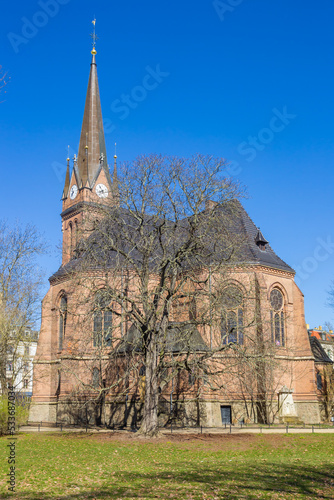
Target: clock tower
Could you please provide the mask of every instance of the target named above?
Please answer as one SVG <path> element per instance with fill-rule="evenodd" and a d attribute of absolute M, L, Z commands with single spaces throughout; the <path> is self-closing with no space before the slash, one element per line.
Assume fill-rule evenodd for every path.
<path fill-rule="evenodd" d="M 70 173 L 70 159 L 67 157 L 67 167 L 64 188 L 62 198 L 62 214 L 63 249 L 62 266 L 70 261 L 73 256 L 78 240 L 88 234 L 94 227 L 94 223 L 100 218 L 104 208 L 119 205 L 119 197 L 117 180 L 116 155 L 114 157 L 114 163 L 113 180 L 111 178 L 108 166 L 103 125 L 96 64 L 95 44 L 91 52 L 92 57 L 84 113 L 80 139 L 78 155 L 74 155 L 72 171 Z"/>

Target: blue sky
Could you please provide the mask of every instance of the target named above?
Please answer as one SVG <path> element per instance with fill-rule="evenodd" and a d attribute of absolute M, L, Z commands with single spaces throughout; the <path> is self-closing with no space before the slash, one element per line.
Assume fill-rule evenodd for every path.
<path fill-rule="evenodd" d="M 138 155 L 152 152 L 183 156 L 199 153 L 221 156 L 231 162 L 230 174 L 247 187 L 248 199 L 244 200 L 244 206 L 278 255 L 298 271 L 296 280 L 305 296 L 306 321 L 313 327 L 334 320 L 334 311 L 326 306 L 327 292 L 334 277 L 333 182 L 334 145 L 333 140 L 334 6 L 333 0 L 323 0 L 318 4 L 310 0 L 276 0 L 166 1 L 39 0 L 7 2 L 1 20 L 1 64 L 12 78 L 0 106 L 2 188 L 0 202 L 1 217 L 33 223 L 44 233 L 52 249 L 50 255 L 41 262 L 48 276 L 59 267 L 60 253 L 56 248 L 61 242 L 61 198 L 68 144 L 72 155 L 77 152 L 90 64 L 92 20 L 96 16 L 98 74 L 108 154 L 111 163 L 116 141 L 119 161 L 130 161 Z"/>

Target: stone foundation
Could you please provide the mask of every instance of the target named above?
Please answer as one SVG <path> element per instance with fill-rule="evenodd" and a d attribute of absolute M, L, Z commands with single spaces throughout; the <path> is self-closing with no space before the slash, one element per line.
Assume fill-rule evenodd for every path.
<path fill-rule="evenodd" d="M 30 407 L 29 422 L 46 422 L 53 424 L 60 422 L 70 425 L 105 425 L 119 427 L 130 427 L 139 426 L 142 417 L 143 403 L 139 401 L 129 401 L 125 406 L 125 402 L 106 402 L 105 406 L 98 406 L 90 402 L 85 405 L 84 401 L 63 400 L 56 402 L 33 402 Z M 221 406 L 231 406 L 231 423 L 235 425 L 241 423 L 258 423 L 252 412 L 249 404 L 247 413 L 244 402 L 226 401 L 173 401 L 172 419 L 170 413 L 170 403 L 163 399 L 159 404 L 159 425 L 163 427 L 172 423 L 178 426 L 187 426 L 222 427 Z M 319 403 L 315 401 L 309 402 L 294 402 L 299 423 L 317 424 L 321 421 Z M 273 423 L 279 423 L 281 419 L 278 414 Z"/>
<path fill-rule="evenodd" d="M 305 402 L 299 401 L 294 403 L 295 405 L 299 419 L 303 421 L 306 424 L 317 424 L 321 421 L 320 412 L 320 407 L 318 401 L 309 401 Z"/>
<path fill-rule="evenodd" d="M 57 402 L 32 402 L 30 407 L 29 414 L 29 423 L 44 422 L 52 424 L 56 423 L 57 415 Z"/>

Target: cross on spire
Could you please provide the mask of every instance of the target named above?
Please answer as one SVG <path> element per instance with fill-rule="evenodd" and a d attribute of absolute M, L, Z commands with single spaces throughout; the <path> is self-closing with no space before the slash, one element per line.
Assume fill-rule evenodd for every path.
<path fill-rule="evenodd" d="M 93 33 L 90 35 L 92 39 L 92 45 L 93 47 L 92 54 L 96 54 L 96 50 L 95 48 L 96 42 L 98 39 L 97 34 L 96 36 L 95 28 L 96 20 L 94 17 L 94 21 L 93 19 L 92 23 L 94 27 L 93 29 Z"/>

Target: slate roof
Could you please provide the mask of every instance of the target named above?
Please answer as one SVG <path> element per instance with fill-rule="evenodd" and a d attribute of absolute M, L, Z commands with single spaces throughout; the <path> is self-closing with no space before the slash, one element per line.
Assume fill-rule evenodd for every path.
<path fill-rule="evenodd" d="M 324 364 L 333 364 L 333 362 L 327 354 L 321 345 L 321 344 L 317 338 L 313 336 L 309 336 L 309 339 L 311 347 L 312 353 L 315 359 L 315 363 Z"/>
<path fill-rule="evenodd" d="M 209 236 L 206 242 L 206 248 L 202 250 L 201 259 L 197 259 L 194 252 L 192 260 L 182 263 L 184 267 L 190 266 L 209 265 L 222 260 L 227 252 L 223 245 L 217 245 L 221 234 L 221 241 L 237 241 L 236 250 L 232 265 L 242 264 L 253 265 L 260 265 L 292 273 L 295 271 L 280 258 L 276 254 L 260 232 L 239 201 L 233 200 L 228 202 L 223 206 L 217 206 L 222 217 L 218 218 L 220 226 L 213 227 L 214 236 L 212 244 Z M 98 262 L 111 267 L 121 258 L 110 248 L 110 242 L 124 232 L 124 226 L 132 233 L 130 240 L 134 241 L 139 222 L 126 210 L 122 208 L 114 208 L 114 215 L 111 221 L 102 221 L 99 227 L 90 235 L 88 239 L 79 243 L 75 258 L 61 268 L 51 277 L 50 281 L 75 271 L 85 259 L 91 269 L 99 268 Z M 173 247 L 181 243 L 189 228 L 191 223 L 190 218 L 180 221 L 176 227 L 171 224 L 172 237 L 168 252 L 174 252 Z M 161 249 L 158 243 L 150 256 L 151 269 L 155 269 L 154 265 L 159 264 L 161 256 Z M 131 257 L 139 264 L 142 257 L 140 251 L 141 242 L 131 248 Z M 143 226 L 148 238 L 155 229 L 148 216 L 148 220 Z M 124 237 L 124 242 L 119 242 L 127 253 L 130 249 L 125 247 L 129 243 Z M 259 240 L 259 232 L 262 244 L 265 248 L 261 250 L 257 244 Z M 205 223 L 206 211 L 201 213 Z M 205 258 L 205 252 L 209 257 Z"/>
<path fill-rule="evenodd" d="M 256 241 L 260 234 L 261 241 L 265 243 L 266 241 L 262 234 L 256 226 L 240 202 L 236 200 L 235 203 L 239 204 L 241 223 L 245 234 L 247 238 L 247 245 L 245 245 L 245 262 L 260 264 L 273 268 L 295 273 L 294 271 L 290 266 L 277 256 L 277 255 L 268 242 L 265 246 L 265 250 L 262 250 L 257 246 Z"/>

